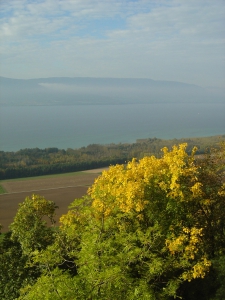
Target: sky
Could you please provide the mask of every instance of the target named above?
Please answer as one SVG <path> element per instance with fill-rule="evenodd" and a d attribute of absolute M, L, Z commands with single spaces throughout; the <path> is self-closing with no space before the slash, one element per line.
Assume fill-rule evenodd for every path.
<path fill-rule="evenodd" d="M 23 79 L 53 77 L 98 77 L 131 78 L 147 78 L 158 80 L 178 81 L 202 86 L 225 87 L 225 0 L 34 0 L 0 0 L 0 76 Z"/>

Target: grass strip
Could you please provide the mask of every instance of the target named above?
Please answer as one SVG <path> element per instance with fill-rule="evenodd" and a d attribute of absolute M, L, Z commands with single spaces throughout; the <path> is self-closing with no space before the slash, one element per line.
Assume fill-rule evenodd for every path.
<path fill-rule="evenodd" d="M 0 194 L 3 194 L 7 192 L 0 184 Z"/>
<path fill-rule="evenodd" d="M 9 179 L 1 180 L 0 183 L 4 181 L 4 182 L 17 181 L 18 181 L 35 180 L 40 179 L 55 178 L 60 177 L 73 176 L 84 175 L 84 176 L 89 173 L 82 172 L 84 171 L 80 171 L 78 172 L 64 173 L 60 174 L 44 175 L 40 176 L 28 177 L 21 178 Z"/>

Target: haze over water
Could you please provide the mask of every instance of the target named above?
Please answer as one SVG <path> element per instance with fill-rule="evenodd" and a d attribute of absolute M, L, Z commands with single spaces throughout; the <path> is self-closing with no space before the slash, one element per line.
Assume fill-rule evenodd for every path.
<path fill-rule="evenodd" d="M 195 137 L 217 135 L 225 133 L 225 119 L 224 115 L 225 107 L 225 103 L 192 104 L 182 103 L 161 103 L 157 104 L 153 103 L 151 104 L 98 105 L 47 106 L 2 106 L 0 110 L 0 150 L 7 151 L 15 151 L 25 148 L 39 148 L 56 147 L 61 149 L 74 148 L 79 148 L 93 143 L 100 144 L 135 142 L 137 139 L 158 137 L 156 138 L 169 139 L 187 137 Z"/>

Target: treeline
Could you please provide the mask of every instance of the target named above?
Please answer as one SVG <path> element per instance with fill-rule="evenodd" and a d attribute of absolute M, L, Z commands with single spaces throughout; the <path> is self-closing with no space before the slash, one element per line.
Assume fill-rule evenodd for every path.
<path fill-rule="evenodd" d="M 194 146 L 198 146 L 197 154 L 202 154 L 206 152 L 208 148 L 218 145 L 221 141 L 225 140 L 225 135 L 220 136 L 197 138 L 180 139 L 166 140 L 154 138 L 136 140 L 136 143 L 128 144 L 114 144 L 104 145 L 92 144 L 88 146 L 77 149 L 71 149 L 63 150 L 56 148 L 51 148 L 41 149 L 37 148 L 29 149 L 24 149 L 14 152 L 8 152 L 0 151 L 0 180 L 36 176 L 72 172 L 104 167 L 107 166 L 120 163 L 124 163 L 134 157 L 138 159 L 142 158 L 145 156 L 154 155 L 158 157 L 162 155 L 161 149 L 166 146 L 170 149 L 175 144 L 188 143 L 187 153 L 189 153 Z"/>

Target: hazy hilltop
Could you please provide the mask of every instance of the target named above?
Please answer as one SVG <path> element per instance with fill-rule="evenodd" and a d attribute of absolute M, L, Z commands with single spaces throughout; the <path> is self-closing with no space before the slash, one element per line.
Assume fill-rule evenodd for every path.
<path fill-rule="evenodd" d="M 196 103 L 221 102 L 225 100 L 225 91 L 222 89 L 212 88 L 203 88 L 199 86 L 179 82 L 167 81 L 157 81 L 149 79 L 121 78 L 100 78 L 78 77 L 71 78 L 69 77 L 59 77 L 32 79 L 15 79 L 0 77 L 0 105 L 62 105 L 85 104 L 121 104 L 144 103 L 178 103 L 185 102 Z"/>

